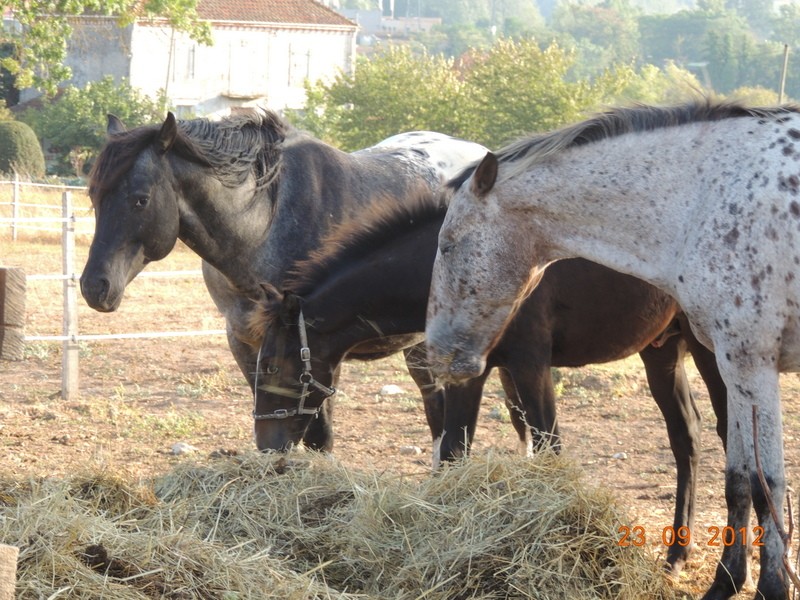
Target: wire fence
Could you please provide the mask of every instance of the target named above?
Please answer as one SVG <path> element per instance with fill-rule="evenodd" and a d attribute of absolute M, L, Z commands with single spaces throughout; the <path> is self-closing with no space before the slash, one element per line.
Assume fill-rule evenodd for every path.
<path fill-rule="evenodd" d="M 223 329 L 184 331 L 159 331 L 104 334 L 80 334 L 78 326 L 78 284 L 79 276 L 75 271 L 75 238 L 77 234 L 92 235 L 94 218 L 90 216 L 76 216 L 76 208 L 73 202 L 73 193 L 85 196 L 85 187 L 46 185 L 62 193 L 60 205 L 18 201 L 22 196 L 21 190 L 27 186 L 43 188 L 44 184 L 27 184 L 17 181 L 0 181 L 0 198 L 5 187 L 11 186 L 12 201 L 0 203 L 0 207 L 13 214 L 5 217 L 0 216 L 0 230 L 10 226 L 12 241 L 16 241 L 22 228 L 27 228 L 40 232 L 61 232 L 62 273 L 26 275 L 25 281 L 34 283 L 38 281 L 62 281 L 63 304 L 62 335 L 33 335 L 24 337 L 24 342 L 62 342 L 62 397 L 66 399 L 78 397 L 78 385 L 79 342 L 86 341 L 172 338 L 198 336 L 222 335 L 227 332 Z M 203 273 L 199 270 L 152 272 L 140 273 L 139 277 L 161 278 L 182 277 L 200 277 Z M 78 224 L 83 225 L 79 233 L 76 229 Z M 86 204 L 79 210 L 86 213 Z M 54 215 L 56 208 L 61 214 Z M 27 209 L 27 214 L 22 213 L 23 209 Z"/>

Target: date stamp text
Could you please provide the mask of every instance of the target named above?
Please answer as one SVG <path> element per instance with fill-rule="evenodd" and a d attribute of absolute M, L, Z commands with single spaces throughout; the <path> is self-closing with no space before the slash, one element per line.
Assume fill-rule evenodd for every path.
<path fill-rule="evenodd" d="M 707 528 L 707 534 L 702 540 L 705 545 L 713 547 L 723 547 L 747 544 L 750 527 L 734 528 L 730 526 L 720 527 L 712 526 Z M 696 541 L 692 536 L 692 532 L 689 527 L 683 526 L 676 528 L 668 526 L 655 534 L 664 546 L 688 546 Z M 643 546 L 648 542 L 649 532 L 641 525 L 631 526 L 623 525 L 618 528 L 619 538 L 617 542 L 620 547 Z M 755 547 L 764 545 L 762 539 L 764 532 L 763 527 L 755 526 L 752 530 L 751 544 Z"/>

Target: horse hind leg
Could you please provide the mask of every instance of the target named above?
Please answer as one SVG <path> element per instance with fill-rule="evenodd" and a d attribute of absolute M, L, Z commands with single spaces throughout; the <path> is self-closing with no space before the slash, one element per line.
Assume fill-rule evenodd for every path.
<path fill-rule="evenodd" d="M 670 446 L 677 466 L 677 481 L 674 517 L 672 527 L 674 532 L 688 532 L 690 541 L 694 526 L 697 480 L 700 454 L 701 418 L 693 399 L 684 368 L 684 359 L 687 343 L 679 336 L 672 336 L 660 347 L 648 346 L 640 352 L 651 393 L 665 420 Z M 666 562 L 668 570 L 675 576 L 681 571 L 692 550 L 692 543 L 685 545 L 674 543 L 668 547 Z"/>
<path fill-rule="evenodd" d="M 680 325 L 681 335 L 686 342 L 696 367 L 701 376 L 708 391 L 711 404 L 717 420 L 716 430 L 724 449 L 727 444 L 727 390 L 718 368 L 715 354 L 699 342 L 693 334 L 687 317 L 682 312 L 677 318 Z"/>

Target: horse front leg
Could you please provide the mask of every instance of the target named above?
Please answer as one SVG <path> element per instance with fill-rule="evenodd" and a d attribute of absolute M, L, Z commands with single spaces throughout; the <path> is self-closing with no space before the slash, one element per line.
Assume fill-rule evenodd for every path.
<path fill-rule="evenodd" d="M 713 584 L 702 600 L 716 600 L 729 598 L 739 591 L 748 578 L 747 545 L 741 541 L 741 532 L 750 532 L 749 513 L 751 497 L 762 533 L 760 537 L 760 573 L 755 598 L 759 600 L 785 600 L 788 596 L 788 580 L 783 565 L 784 546 L 778 527 L 773 519 L 771 508 L 775 509 L 783 528 L 783 502 L 786 489 L 783 456 L 783 447 L 778 374 L 773 364 L 766 367 L 751 367 L 752 356 L 738 362 L 731 361 L 721 348 L 717 348 L 718 363 L 728 390 L 728 433 L 726 475 L 726 500 L 728 504 L 728 524 L 737 535 L 735 544 L 725 545 Z M 754 440 L 758 445 L 762 472 L 772 497 L 772 507 L 768 501 L 756 468 Z M 757 406 L 758 422 L 757 436 L 753 435 L 753 405 Z"/>
<path fill-rule="evenodd" d="M 428 365 L 424 344 L 418 344 L 403 351 L 408 371 L 418 388 L 422 397 L 426 418 L 432 438 L 432 465 L 434 469 L 438 467 L 441 461 L 440 447 L 444 430 L 445 398 L 445 389 L 437 384 Z"/>
<path fill-rule="evenodd" d="M 488 369 L 479 377 L 457 386 L 438 386 L 428 365 L 424 344 L 419 344 L 403 350 L 409 373 L 422 394 L 426 417 L 433 441 L 432 464 L 433 469 L 437 469 L 443 461 L 453 461 L 468 454 L 476 427 L 484 383 L 489 373 Z"/>
<path fill-rule="evenodd" d="M 677 471 L 676 499 L 672 531 L 694 531 L 697 478 L 700 456 L 701 418 L 693 399 L 684 368 L 686 343 L 680 336 L 672 336 L 659 348 L 649 345 L 640 352 L 651 393 L 664 418 L 672 452 L 676 463 Z M 684 546 L 675 542 L 669 546 L 666 561 L 668 570 L 674 575 L 680 573 L 693 548 L 693 543 Z"/>
<path fill-rule="evenodd" d="M 533 456 L 533 444 L 528 425 L 524 417 L 524 409 L 513 377 L 507 369 L 503 368 L 498 368 L 498 375 L 506 397 L 505 403 L 512 425 L 517 433 L 521 454 L 529 458 Z"/>
<path fill-rule="evenodd" d="M 517 411 L 519 419 L 524 422 L 529 443 L 533 451 L 550 449 L 558 453 L 562 450 L 560 431 L 557 418 L 555 391 L 549 362 L 529 356 L 523 356 L 518 360 L 505 362 L 505 366 L 511 379 L 514 382 L 518 399 L 514 406 L 509 406 L 509 411 Z"/>
<path fill-rule="evenodd" d="M 473 441 L 478 419 L 483 387 L 491 369 L 486 369 L 483 374 L 460 385 L 449 385 L 445 387 L 444 404 L 444 425 L 439 446 L 440 461 L 453 461 L 468 455 Z"/>

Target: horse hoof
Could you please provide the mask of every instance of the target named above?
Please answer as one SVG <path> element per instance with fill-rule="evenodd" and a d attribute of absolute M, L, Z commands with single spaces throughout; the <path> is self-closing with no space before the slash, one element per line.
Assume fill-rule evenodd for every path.
<path fill-rule="evenodd" d="M 668 559 L 663 565 L 664 573 L 671 579 L 677 580 L 685 565 L 687 559 L 683 558 L 670 562 Z"/>

